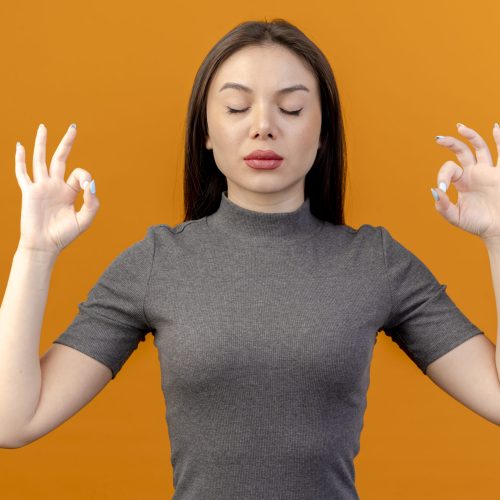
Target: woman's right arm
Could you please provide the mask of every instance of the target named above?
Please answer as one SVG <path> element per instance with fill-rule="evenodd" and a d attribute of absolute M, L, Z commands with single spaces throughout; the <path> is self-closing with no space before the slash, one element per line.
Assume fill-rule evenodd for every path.
<path fill-rule="evenodd" d="M 32 252 L 18 248 L 15 254 L 6 290 L 0 310 L 0 448 L 17 448 L 27 445 L 58 427 L 92 400 L 111 380 L 112 374 L 109 368 L 92 358 L 65 345 L 53 344 L 43 357 L 39 360 L 40 332 L 46 305 L 50 279 L 55 260 L 54 255 Z"/>
<path fill-rule="evenodd" d="M 45 163 L 46 128 L 40 124 L 35 142 L 33 161 L 34 183 L 26 172 L 24 147 L 18 146 L 16 152 L 16 176 L 22 191 L 21 237 L 12 262 L 12 266 L 0 311 L 0 448 L 17 448 L 34 439 L 34 433 L 43 434 L 60 424 L 88 402 L 111 378 L 109 368 L 81 353 L 66 346 L 53 346 L 40 362 L 39 355 L 41 325 L 43 320 L 52 270 L 61 251 L 89 227 L 99 208 L 99 202 L 86 183 L 91 181 L 90 173 L 80 168 L 74 169 L 65 182 L 64 177 L 66 160 L 76 136 L 76 127 L 71 126 L 61 141 L 52 159 L 49 172 Z M 80 189 L 84 189 L 84 202 L 79 212 L 75 212 L 73 205 Z"/>
<path fill-rule="evenodd" d="M 33 416 L 40 395 L 41 383 L 39 352 L 41 326 L 45 310 L 50 279 L 56 257 L 53 253 L 25 250 L 19 247 L 14 256 L 7 286 L 0 310 L 0 447 L 8 447 L 11 443 L 15 444 L 20 431 Z"/>

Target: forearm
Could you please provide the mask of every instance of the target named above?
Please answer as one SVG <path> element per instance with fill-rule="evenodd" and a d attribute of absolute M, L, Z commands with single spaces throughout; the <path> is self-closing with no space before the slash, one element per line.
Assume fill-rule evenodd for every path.
<path fill-rule="evenodd" d="M 17 430 L 30 420 L 34 413 L 38 403 L 41 387 L 41 376 L 39 351 L 41 327 L 45 311 L 51 274 L 56 258 L 53 254 L 29 251 L 18 248 L 13 258 L 12 266 L 3 300 L 0 309 L 0 446 L 5 441 L 10 440 Z"/>
<path fill-rule="evenodd" d="M 488 253 L 495 297 L 497 317 L 497 326 L 496 349 L 496 358 L 495 356 L 497 371 L 500 380 L 500 302 L 500 242 L 495 242 L 491 241 L 485 243 Z"/>

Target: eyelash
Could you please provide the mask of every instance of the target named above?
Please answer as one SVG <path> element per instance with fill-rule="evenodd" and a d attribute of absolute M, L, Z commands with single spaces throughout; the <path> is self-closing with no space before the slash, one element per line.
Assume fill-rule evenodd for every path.
<path fill-rule="evenodd" d="M 299 116 L 300 113 L 303 108 L 300 109 L 296 111 L 290 112 L 282 109 L 282 108 L 278 108 L 284 113 L 290 115 Z M 248 108 L 241 110 L 236 110 L 226 106 L 226 107 L 228 111 L 226 112 L 230 114 L 237 113 L 241 113 L 249 109 L 250 108 Z"/>

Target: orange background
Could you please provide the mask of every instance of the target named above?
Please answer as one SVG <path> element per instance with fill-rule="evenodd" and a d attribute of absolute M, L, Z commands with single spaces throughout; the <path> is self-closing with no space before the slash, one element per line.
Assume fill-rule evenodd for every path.
<path fill-rule="evenodd" d="M 223 35 L 241 21 L 283 18 L 295 24 L 321 48 L 331 63 L 339 87 L 345 120 L 349 167 L 345 222 L 355 227 L 365 223 L 382 225 L 429 266 L 461 310 L 496 343 L 496 313 L 488 256 L 482 240 L 447 223 L 435 209 L 431 194 L 440 166 L 455 155 L 433 141 L 436 134 L 457 136 L 456 121 L 476 129 L 487 141 L 495 161 L 497 154 L 491 131 L 494 121 L 500 121 L 500 72 L 498 67 L 500 6 L 497 1 L 404 2 L 384 0 L 373 2 L 292 2 L 288 0 L 242 2 L 222 1 L 190 3 L 153 1 L 133 2 L 88 0 L 84 2 L 1 2 L 0 7 L 1 86 L 0 161 L 2 243 L 1 247 L 0 282 L 3 294 L 19 237 L 21 194 L 14 172 L 14 152 L 17 139 L 25 145 L 30 177 L 34 138 L 39 122 L 48 127 L 48 160 L 71 122 L 77 122 L 78 135 L 67 165 L 66 176 L 77 166 L 88 170 L 95 179 L 101 208 L 91 228 L 63 252 L 53 270 L 39 353 L 43 354 L 77 313 L 77 307 L 108 264 L 126 247 L 143 238 L 148 226 L 161 223 L 176 224 L 182 221 L 183 137 L 188 98 L 196 71 L 208 51 Z M 360 452 L 355 461 L 357 486 L 361 499 L 492 499 L 500 492 L 500 434 L 498 428 L 457 402 L 423 375 L 390 338 L 381 333 L 375 348 Z M 116 378 L 92 402 L 56 430 L 22 449 L 0 449 L 0 497 L 4 500 L 56 498 L 86 499 L 169 499 L 173 492 L 169 442 L 156 348 L 150 334 Z M 456 192 L 452 187 L 450 197 L 456 202 Z"/>

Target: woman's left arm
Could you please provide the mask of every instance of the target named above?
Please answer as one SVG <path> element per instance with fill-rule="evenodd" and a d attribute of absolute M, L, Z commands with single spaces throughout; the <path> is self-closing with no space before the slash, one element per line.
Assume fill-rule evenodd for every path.
<path fill-rule="evenodd" d="M 474 130 L 461 124 L 457 124 L 458 133 L 467 139 L 475 149 L 476 156 L 465 143 L 452 136 L 436 136 L 437 143 L 448 148 L 457 155 L 460 165 L 452 161 L 445 162 L 439 170 L 437 178 L 439 188 L 432 191 L 438 195 L 435 205 L 436 210 L 450 223 L 481 238 L 486 246 L 490 261 L 497 312 L 497 321 L 500 320 L 500 128 L 496 123 L 492 130 L 498 152 L 498 163 L 494 166 L 488 146 L 482 137 Z M 500 366 L 499 327 L 497 329 L 497 342 L 496 346 L 484 335 L 474 336 L 429 365 L 427 371 L 429 378 L 458 401 L 496 425 L 500 425 Z M 446 191 L 452 183 L 458 191 L 457 203 L 453 204 L 448 198 Z"/>

